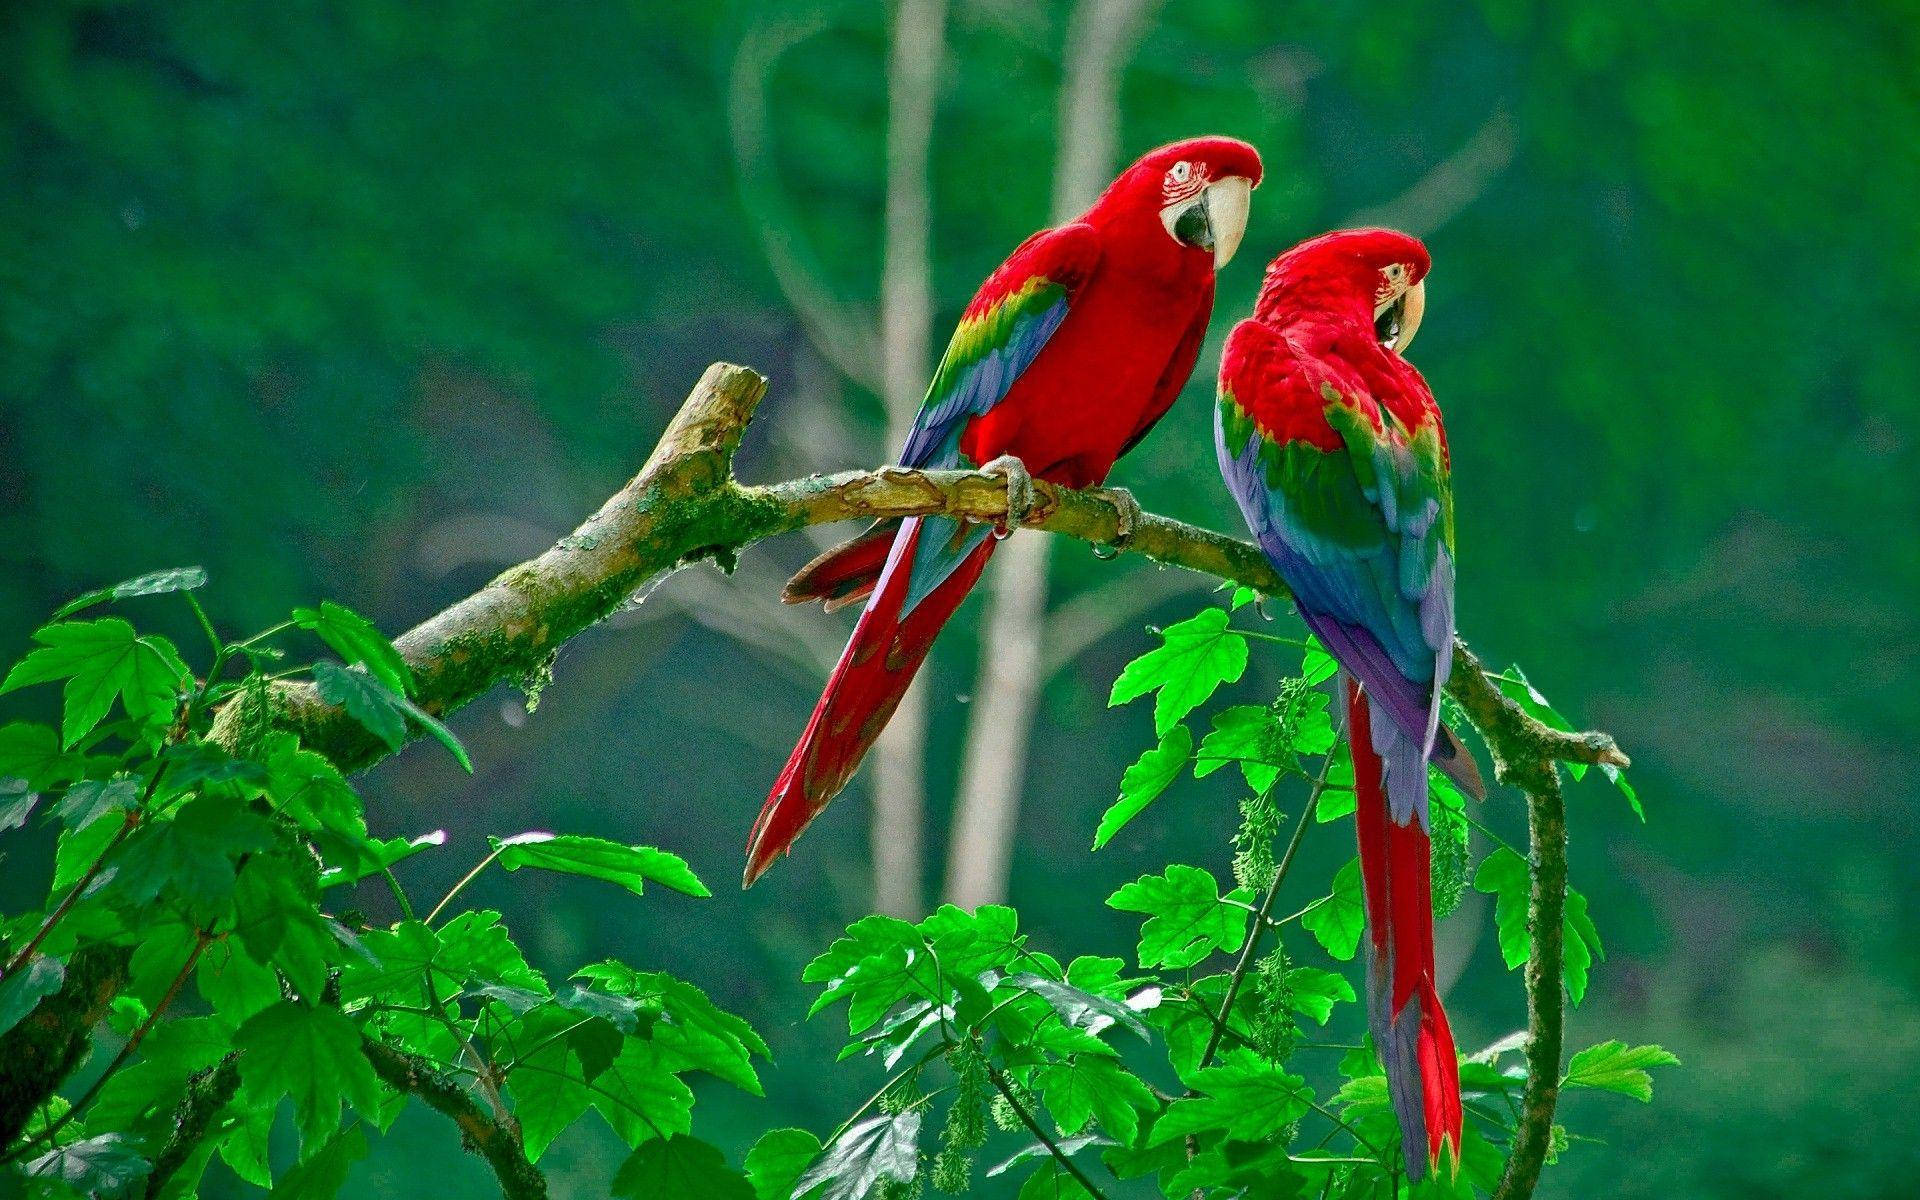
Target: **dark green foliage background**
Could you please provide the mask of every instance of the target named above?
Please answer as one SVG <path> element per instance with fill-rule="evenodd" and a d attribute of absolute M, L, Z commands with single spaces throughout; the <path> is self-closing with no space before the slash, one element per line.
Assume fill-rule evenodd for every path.
<path fill-rule="evenodd" d="M 1573 1124 L 1614 1144 L 1570 1149 L 1543 1195 L 1905 1195 L 1920 1158 L 1886 1103 L 1920 1067 L 1920 905 L 1909 737 L 1920 720 L 1920 532 L 1912 331 L 1920 326 L 1920 26 L 1911 5 L 1451 3 L 1273 5 L 1203 0 L 1166 6 L 1125 83 L 1122 150 L 1215 129 L 1257 141 L 1269 165 L 1245 248 L 1221 284 L 1221 320 L 1245 309 L 1269 252 L 1399 193 L 1504 111 L 1514 162 L 1430 241 L 1437 264 L 1417 358 L 1449 411 L 1461 527 L 1462 631 L 1495 661 L 1524 661 L 1543 690 L 1629 747 L 1652 823 L 1643 831 L 1601 784 L 1573 789 L 1574 882 L 1590 896 L 1609 949 L 1569 1040 L 1660 1041 L 1682 1056 L 1652 1108 L 1572 1097 Z M 0 19 L 0 656 L 11 662 L 48 609 L 85 588 L 173 563 L 204 562 L 218 619 L 245 628 L 330 595 L 399 630 L 565 530 L 633 470 L 698 370 L 715 357 L 757 365 L 775 382 L 741 469 L 771 477 L 879 458 L 876 402 L 828 378 L 768 273 L 743 203 L 727 135 L 728 76 L 741 41 L 809 14 L 788 4 L 354 3 L 8 4 Z M 720 882 L 819 682 L 816 673 L 673 616 L 641 612 L 571 647 L 536 716 L 504 692 L 455 719 L 479 773 L 423 751 L 365 781 L 376 833 L 447 829 L 456 846 L 540 826 L 663 846 Z M 582 882 L 492 875 L 475 886 L 544 966 L 615 955 L 687 976 L 765 1032 L 779 1064 L 764 1072 L 773 1109 L 720 1087 L 701 1091 L 704 1131 L 737 1154 L 762 1127 L 832 1128 L 873 1081 L 823 1070 L 838 1042 L 805 1012 L 799 968 L 867 905 L 859 788 L 759 889 L 629 907 Z M 1121 770 L 1151 736 L 1145 707 L 1105 712 L 1106 681 L 1148 642 L 1129 626 L 1050 682 L 1011 896 L 1036 943 L 1061 953 L 1126 953 L 1134 925 L 1098 899 L 1168 860 L 1225 868 L 1236 794 L 1223 778 L 1183 782 L 1097 856 L 1084 851 Z M 1064 4 L 956 3 L 933 177 L 941 322 L 1047 209 Z M 880 6 L 845 4 L 768 78 L 787 221 L 834 293 L 870 303 L 878 264 L 885 30 Z M 1211 350 L 1184 402 L 1121 472 L 1149 508 L 1236 528 L 1208 462 Z M 1449 1001 L 1464 1046 L 1520 1025 L 1519 989 L 1501 966 L 1480 899 L 1441 929 L 1443 961 L 1467 962 Z M 404 1193 L 424 1172 L 456 1194 L 487 1195 L 491 1180 L 430 1115 L 411 1114 L 354 1174 L 359 1190 Z M 935 798 L 950 786 L 973 650 L 963 627 L 935 659 Z M 579 1129 L 546 1159 L 560 1194 L 592 1194 L 622 1157 L 607 1135 Z M 1057 579 L 1069 591 L 1124 569 L 1063 548 Z M 1261 702 L 1286 663 L 1258 652 L 1238 702 Z M 1301 868 L 1324 880 L 1351 848 L 1324 837 Z M 1499 797 L 1487 819 L 1515 831 L 1518 806 Z M 797 544 L 755 551 L 786 566 L 808 553 Z M 49 715 L 23 696 L 5 717 Z M 447 856 L 448 885 L 476 853 Z"/>

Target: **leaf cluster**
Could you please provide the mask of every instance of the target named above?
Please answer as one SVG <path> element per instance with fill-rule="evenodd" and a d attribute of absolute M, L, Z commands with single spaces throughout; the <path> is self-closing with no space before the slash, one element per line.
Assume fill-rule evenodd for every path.
<path fill-rule="evenodd" d="M 559 982 L 529 964 L 500 913 L 455 904 L 468 882 L 491 865 L 591 877 L 638 896 L 649 881 L 695 898 L 709 893 L 675 854 L 588 836 L 532 833 L 496 839 L 465 880 L 428 908 L 403 881 L 414 856 L 444 849 L 446 836 L 375 837 L 353 785 L 327 760 L 265 722 L 243 723 L 238 746 L 209 738 L 215 708 L 256 701 L 268 680 L 305 675 L 381 738 L 397 745 L 416 724 L 467 765 L 466 751 L 441 723 L 414 703 L 414 677 L 398 650 L 367 619 L 333 602 L 294 610 L 286 621 L 242 640 L 221 637 L 194 596 L 206 575 L 189 568 L 157 573 L 78 598 L 35 635 L 36 646 L 0 682 L 0 692 L 59 684 L 62 714 L 54 726 L 19 721 L 0 728 L 0 831 L 43 825 L 55 836 L 45 901 L 0 924 L 0 1045 L 24 1055 L 44 1023 L 28 1020 L 67 987 L 69 966 L 108 955 L 117 963 L 99 1018 L 120 1046 L 79 1093 L 56 1094 L 54 1078 L 23 1127 L 0 1132 L 0 1177 L 36 1196 L 190 1196 L 215 1159 L 243 1181 L 306 1197 L 330 1196 L 413 1095 L 456 1118 L 470 1143 L 499 1137 L 512 1155 L 534 1164 L 563 1129 L 593 1113 L 634 1149 L 614 1181 L 615 1194 L 655 1195 L 653 1180 L 710 1181 L 709 1193 L 747 1195 L 747 1178 L 691 1134 L 692 1074 L 708 1075 L 758 1096 L 766 1045 L 747 1023 L 719 1008 L 695 985 L 614 961 L 584 966 Z M 208 638 L 202 670 L 174 644 L 117 616 L 83 616 L 93 605 L 176 593 Z M 283 1112 L 297 1137 L 293 1159 L 280 1162 L 268 1147 Z M 339 658 L 287 667 L 301 643 Z"/>

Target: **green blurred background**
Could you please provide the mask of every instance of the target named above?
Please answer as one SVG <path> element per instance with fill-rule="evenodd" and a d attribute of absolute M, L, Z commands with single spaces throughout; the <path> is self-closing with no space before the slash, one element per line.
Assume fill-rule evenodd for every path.
<path fill-rule="evenodd" d="M 1545 693 L 1631 750 L 1648 825 L 1598 782 L 1572 790 L 1574 870 L 1609 948 L 1569 1040 L 1661 1041 L 1682 1056 L 1646 1110 L 1619 1098 L 1569 1097 L 1569 1123 L 1607 1142 L 1570 1148 L 1542 1195 L 1908 1197 L 1920 1168 L 1909 1097 L 1920 1062 L 1920 904 L 1911 739 L 1920 719 L 1920 499 L 1912 361 L 1920 311 L 1920 16 L 1910 3 L 1332 3 L 1108 2 L 1136 19 L 1119 38 L 1117 154 L 1208 131 L 1255 141 L 1268 165 L 1242 255 L 1222 277 L 1215 339 L 1177 409 L 1117 473 L 1151 509 L 1237 530 L 1212 466 L 1209 404 L 1218 337 L 1249 303 L 1264 259 L 1298 237 L 1360 218 L 1426 235 L 1436 262 L 1417 360 L 1446 407 L 1455 452 L 1464 633 L 1486 657 L 1522 663 Z M 565 532 L 634 471 L 699 370 L 716 358 L 756 365 L 773 384 L 740 466 L 753 479 L 870 464 L 885 454 L 871 343 L 884 239 L 890 14 L 887 5 L 506 3 L 15 3 L 0 17 L 0 656 L 11 660 L 52 605 L 88 587 L 168 565 L 204 563 L 215 617 L 240 628 L 330 596 L 399 631 Z M 471 779 L 423 749 L 365 778 L 380 833 L 448 829 L 451 848 L 413 863 L 424 890 L 452 882 L 493 834 L 543 826 L 663 845 L 729 885 L 745 832 L 849 622 L 775 610 L 776 580 L 815 549 L 801 537 L 751 551 L 732 581 L 702 566 L 568 648 L 535 715 L 505 689 L 455 718 L 479 768 Z M 836 1017 L 806 1023 L 798 967 L 871 902 L 864 782 L 753 892 L 615 902 L 593 885 L 493 874 L 476 886 L 548 969 L 609 954 L 674 969 L 752 1019 L 776 1049 L 766 1102 L 704 1092 L 696 1128 L 736 1152 L 768 1126 L 832 1128 L 878 1079 L 864 1064 L 831 1069 Z M 1054 604 L 1131 573 L 1124 615 L 1068 609 L 1081 650 L 1045 682 L 1009 891 L 1029 931 L 1055 953 L 1129 953 L 1132 924 L 1098 903 L 1117 884 L 1174 859 L 1225 872 L 1236 797 L 1227 773 L 1179 785 L 1108 850 L 1085 851 L 1122 768 L 1151 736 L 1144 710 L 1103 708 L 1116 668 L 1206 594 L 1136 561 L 1103 562 L 1064 542 L 1054 553 Z M 1052 209 L 1065 46 L 1101 4 L 952 0 L 929 172 L 935 349 L 974 285 Z M 928 903 L 934 903 L 973 671 L 975 602 L 936 653 L 930 687 Z M 1441 929 L 1461 1044 L 1478 1046 L 1522 1024 L 1520 995 L 1473 903 Z M 432 1115 L 405 1118 L 355 1178 L 366 1193 L 487 1195 L 491 1179 Z M 558 1195 L 599 1195 L 620 1155 L 589 1122 L 548 1159 Z M 1319 879 L 1351 851 L 1333 827 L 1307 845 Z M 1286 662 L 1258 657 L 1235 699 L 1257 701 Z M 1485 819 L 1518 830 L 1515 798 L 1499 794 Z M 207 1194 L 246 1192 L 216 1165 Z"/>

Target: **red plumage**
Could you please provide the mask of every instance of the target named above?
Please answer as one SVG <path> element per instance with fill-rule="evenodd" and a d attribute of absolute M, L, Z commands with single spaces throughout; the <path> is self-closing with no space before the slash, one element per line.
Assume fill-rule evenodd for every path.
<path fill-rule="evenodd" d="M 1417 823 L 1393 822 L 1382 780 L 1382 762 L 1371 746 L 1371 716 L 1365 695 L 1355 681 L 1345 680 L 1349 735 L 1354 761 L 1357 833 L 1368 934 L 1372 948 L 1369 972 L 1387 971 L 1383 996 L 1369 996 L 1371 1004 L 1383 1008 L 1389 1022 L 1414 1021 L 1414 1045 L 1428 1161 L 1440 1160 L 1443 1142 L 1450 1142 L 1454 1162 L 1458 1162 L 1463 1116 L 1455 1046 L 1446 1015 L 1435 988 L 1430 840 Z M 1370 979 L 1370 992 L 1379 987 Z"/>
<path fill-rule="evenodd" d="M 1439 409 L 1423 377 L 1401 354 L 1420 325 L 1430 258 L 1418 240 L 1389 230 L 1353 230 L 1311 238 L 1274 259 L 1253 316 L 1236 327 L 1223 351 L 1216 425 L 1221 470 L 1255 537 L 1289 587 L 1301 618 L 1341 665 L 1356 780 L 1356 821 L 1368 930 L 1368 1004 L 1371 1031 L 1387 1077 L 1410 1178 L 1419 1179 L 1447 1146 L 1458 1165 L 1463 1123 L 1455 1045 L 1435 987 L 1430 865 L 1428 763 L 1438 766 L 1472 796 L 1483 792 L 1473 760 L 1440 721 L 1440 701 L 1454 649 L 1454 545 L 1449 455 Z"/>
<path fill-rule="evenodd" d="M 899 459 L 909 467 L 979 466 L 1012 455 L 1036 478 L 1075 488 L 1102 483 L 1116 460 L 1164 415 L 1191 373 L 1211 311 L 1216 260 L 1213 213 L 1219 213 L 1221 256 L 1230 255 L 1244 225 L 1246 195 L 1261 177 L 1258 156 L 1245 142 L 1204 137 L 1163 147 L 1137 160 L 1076 222 L 1031 237 L 985 282 L 966 310 Z M 786 589 L 789 600 L 825 599 L 830 606 L 866 597 L 868 604 L 803 733 L 750 835 L 745 881 L 749 886 L 848 782 L 901 698 L 938 634 L 977 579 L 996 540 L 979 528 L 932 516 L 878 527 L 809 564 Z M 890 536 L 882 569 L 879 547 Z"/>
<path fill-rule="evenodd" d="M 748 884 L 771 863 L 778 851 L 790 846 L 820 810 L 812 804 L 778 804 L 780 797 L 836 794 L 843 788 L 893 712 L 940 631 L 973 586 L 997 542 L 990 537 L 976 546 L 954 573 L 902 619 L 909 572 L 899 568 L 883 581 L 869 607 L 862 614 L 797 745 L 749 836 Z M 921 529 L 914 528 L 894 545 L 893 566 L 912 556 Z"/>

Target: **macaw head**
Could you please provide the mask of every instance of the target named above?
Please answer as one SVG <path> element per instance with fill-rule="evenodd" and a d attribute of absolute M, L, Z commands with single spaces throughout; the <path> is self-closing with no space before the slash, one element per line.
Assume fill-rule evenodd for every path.
<path fill-rule="evenodd" d="M 1270 264 L 1255 312 L 1256 319 L 1274 323 L 1313 309 L 1370 321 L 1382 347 L 1403 354 L 1421 323 L 1425 301 L 1424 280 L 1432 263 L 1426 247 L 1415 237 L 1388 229 L 1359 229 L 1327 233 L 1303 242 L 1282 253 Z"/>
<path fill-rule="evenodd" d="M 1128 227 L 1137 235 L 1169 239 L 1177 254 L 1210 256 L 1213 269 L 1224 267 L 1233 256 L 1244 234 L 1250 206 L 1250 193 L 1261 182 L 1262 164 L 1253 146 L 1233 138 L 1212 135 L 1168 144 L 1145 154 L 1117 178 L 1088 211 L 1086 220 Z"/>

